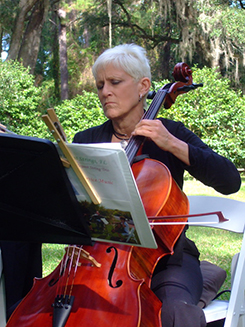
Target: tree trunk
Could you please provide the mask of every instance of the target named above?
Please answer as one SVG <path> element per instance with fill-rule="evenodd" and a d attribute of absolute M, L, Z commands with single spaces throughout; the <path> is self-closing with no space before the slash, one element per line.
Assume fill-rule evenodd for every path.
<path fill-rule="evenodd" d="M 107 0 L 108 11 L 109 25 L 109 48 L 113 47 L 112 46 L 112 11 L 111 13 L 112 7 L 112 0 Z"/>
<path fill-rule="evenodd" d="M 49 8 L 49 0 L 39 0 L 33 8 L 32 13 L 30 17 L 29 22 L 25 31 L 18 57 L 18 61 L 22 60 L 23 65 L 30 68 L 30 73 L 33 74 L 34 72 L 40 46 L 40 42 L 43 25 Z"/>
<path fill-rule="evenodd" d="M 158 45 L 160 46 L 160 53 L 159 58 L 161 58 L 160 68 L 161 70 L 161 78 L 170 80 L 171 78 L 169 75 L 170 67 L 170 63 L 171 51 L 170 53 L 171 47 L 171 43 L 169 40 L 162 45 Z"/>
<path fill-rule="evenodd" d="M 55 91 L 54 89 L 55 96 L 58 100 L 59 99 L 61 98 L 60 91 L 60 76 L 59 57 L 59 45 L 58 28 L 57 28 L 59 25 L 58 17 L 55 11 L 53 11 L 52 14 L 52 21 L 56 22 L 55 23 L 55 25 L 53 29 L 52 28 L 53 45 L 52 43 L 53 62 L 52 70 L 53 72 L 54 85 Z"/>
<path fill-rule="evenodd" d="M 39 0 L 20 0 L 19 7 L 19 13 L 16 17 L 16 19 L 13 34 L 12 33 L 10 48 L 8 54 L 8 60 L 13 59 L 11 60 L 16 60 L 18 57 L 24 32 L 24 24 L 27 16 L 29 12 L 38 1 Z"/>
<path fill-rule="evenodd" d="M 3 29 L 0 24 L 0 35 L 2 41 L 3 38 Z M 2 42 L 1 42 L 0 47 L 0 54 L 2 54 Z M 1 58 L 2 60 L 2 57 Z"/>
<path fill-rule="evenodd" d="M 66 31 L 66 24 L 65 20 L 66 16 L 66 12 L 64 10 L 60 9 L 58 11 L 58 16 L 60 20 L 59 33 L 59 46 L 60 66 L 60 70 L 61 90 L 61 100 L 69 99 L 68 98 L 68 79 L 67 58 L 67 52 Z"/>

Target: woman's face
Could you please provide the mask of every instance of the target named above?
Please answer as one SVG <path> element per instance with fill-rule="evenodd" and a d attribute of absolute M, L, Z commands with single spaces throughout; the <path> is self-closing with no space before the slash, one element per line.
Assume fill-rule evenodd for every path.
<path fill-rule="evenodd" d="M 108 119 L 122 119 L 136 112 L 140 113 L 142 116 L 143 108 L 143 101 L 139 102 L 139 96 L 140 94 L 144 95 L 145 93 L 142 94 L 142 82 L 137 82 L 127 73 L 123 69 L 115 68 L 112 64 L 108 64 L 105 68 L 98 71 L 96 80 L 96 84 L 99 98 L 103 108 L 105 115 Z"/>

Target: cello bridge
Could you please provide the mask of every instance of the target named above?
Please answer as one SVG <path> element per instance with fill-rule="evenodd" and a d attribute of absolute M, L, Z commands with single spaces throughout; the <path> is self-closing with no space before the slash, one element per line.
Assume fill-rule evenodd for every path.
<path fill-rule="evenodd" d="M 95 258 L 91 256 L 89 252 L 86 251 L 80 247 L 76 246 L 70 246 L 66 249 L 68 257 L 72 260 L 72 264 L 75 268 L 76 264 L 77 266 L 81 266 L 81 260 L 84 259 L 90 261 L 92 265 L 100 269 L 101 265 Z"/>

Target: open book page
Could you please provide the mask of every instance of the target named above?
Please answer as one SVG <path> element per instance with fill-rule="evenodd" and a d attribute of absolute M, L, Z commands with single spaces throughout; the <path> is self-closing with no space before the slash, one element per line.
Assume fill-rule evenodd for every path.
<path fill-rule="evenodd" d="M 117 243 L 126 243 L 130 245 L 152 248 L 156 248 L 157 246 L 144 209 L 133 174 L 126 155 L 124 151 L 119 143 L 101 143 L 99 144 L 67 144 L 75 159 L 81 168 L 87 179 L 100 198 L 101 202 L 99 205 L 93 203 L 72 168 L 66 168 L 67 173 L 73 187 L 78 200 L 83 208 L 83 215 L 90 227 L 92 239 Z M 61 151 L 57 145 L 58 151 L 61 157 L 63 156 Z"/>

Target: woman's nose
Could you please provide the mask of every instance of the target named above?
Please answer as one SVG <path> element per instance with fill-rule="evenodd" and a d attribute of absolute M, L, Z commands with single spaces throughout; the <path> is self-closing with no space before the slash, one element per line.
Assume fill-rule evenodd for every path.
<path fill-rule="evenodd" d="M 108 97 L 106 96 L 111 95 L 111 90 L 109 85 L 107 84 L 109 83 L 105 83 L 103 87 L 102 92 L 103 96 Z"/>

